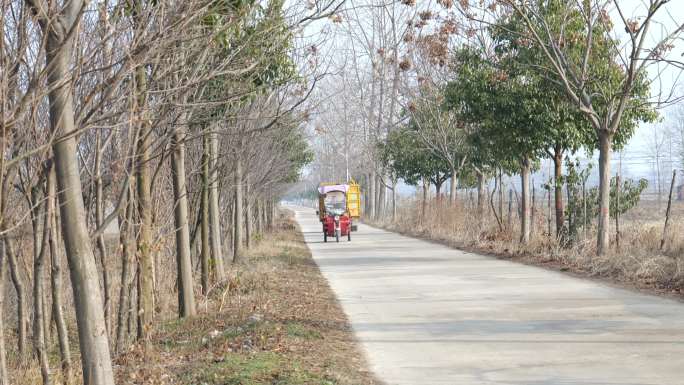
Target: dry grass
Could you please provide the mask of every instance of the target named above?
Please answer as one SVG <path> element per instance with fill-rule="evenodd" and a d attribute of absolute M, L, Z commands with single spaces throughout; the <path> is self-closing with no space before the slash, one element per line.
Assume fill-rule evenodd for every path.
<path fill-rule="evenodd" d="M 506 214 L 504 218 L 504 229 L 500 231 L 493 216 L 489 211 L 481 219 L 474 208 L 459 202 L 449 208 L 445 202 L 433 201 L 427 205 L 425 216 L 421 215 L 421 205 L 417 202 L 407 202 L 398 209 L 397 220 L 388 219 L 369 222 L 374 225 L 405 234 L 435 241 L 459 248 L 555 269 L 607 280 L 626 286 L 679 296 L 684 290 L 684 205 L 680 202 L 673 205 L 670 230 L 665 249 L 660 250 L 665 208 L 658 210 L 656 202 L 644 202 L 622 218 L 621 227 L 620 250 L 616 249 L 614 228 L 611 228 L 612 239 L 611 250 L 606 256 L 596 257 L 595 228 L 590 226 L 586 234 L 581 231 L 578 241 L 561 245 L 554 236 L 549 237 L 547 218 L 538 211 L 535 217 L 531 242 L 524 247 L 519 241 L 519 220 L 515 212 L 509 226 Z"/>
<path fill-rule="evenodd" d="M 290 214 L 282 213 L 276 231 L 263 236 L 249 252 L 243 263 L 230 267 L 227 280 L 214 286 L 207 296 L 198 297 L 199 316 L 184 320 L 176 319 L 169 309 L 176 296 L 172 289 L 168 293 L 149 347 L 135 344 L 125 353 L 114 359 L 117 384 L 278 384 L 286 385 L 315 384 L 377 384 L 366 368 L 365 360 L 358 349 L 347 320 L 333 293 L 315 264 Z M 41 381 L 35 364 L 27 367 L 12 367 L 12 373 L 19 374 L 13 384 L 35 384 Z M 80 378 L 73 378 L 73 384 L 80 383 Z"/>

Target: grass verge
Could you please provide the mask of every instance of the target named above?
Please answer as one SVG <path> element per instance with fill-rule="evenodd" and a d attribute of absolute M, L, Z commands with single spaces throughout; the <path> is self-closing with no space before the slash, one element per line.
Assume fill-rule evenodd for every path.
<path fill-rule="evenodd" d="M 199 303 L 201 315 L 185 320 L 169 319 L 156 331 L 148 349 L 137 346 L 116 360 L 117 379 L 119 384 L 178 384 L 245 385 L 268 384 L 289 385 L 318 384 L 325 385 L 378 384 L 367 370 L 365 361 L 357 346 L 347 320 L 332 291 L 316 266 L 290 213 L 281 213 L 277 230 L 264 236 L 249 252 L 243 263 L 230 268 L 229 279 L 215 286 Z"/>

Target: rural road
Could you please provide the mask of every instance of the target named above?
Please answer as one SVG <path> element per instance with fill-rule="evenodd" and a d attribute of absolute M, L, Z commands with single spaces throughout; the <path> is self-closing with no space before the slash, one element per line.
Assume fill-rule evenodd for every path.
<path fill-rule="evenodd" d="M 377 377 L 389 385 L 469 384 L 571 385 L 580 384 L 611 385 L 684 384 L 684 304 L 674 301 L 614 288 L 592 281 L 579 279 L 556 272 L 456 250 L 362 225 L 349 241 L 323 243 L 321 229 L 313 209 L 294 208 L 299 223 L 315 260 L 336 294 Z"/>

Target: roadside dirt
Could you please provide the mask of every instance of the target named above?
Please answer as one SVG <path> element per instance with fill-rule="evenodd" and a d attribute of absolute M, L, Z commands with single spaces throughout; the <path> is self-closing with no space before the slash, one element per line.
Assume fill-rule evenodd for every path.
<path fill-rule="evenodd" d="M 332 291 L 316 266 L 290 213 L 281 213 L 277 231 L 258 240 L 244 263 L 233 267 L 229 274 L 230 279 L 212 289 L 208 296 L 199 301 L 200 315 L 188 320 L 168 319 L 155 334 L 148 349 L 137 346 L 116 360 L 118 384 L 238 384 L 245 385 L 268 384 L 292 385 L 307 384 L 346 384 L 350 385 L 379 384 L 368 370 L 365 358 L 358 347 L 348 322 Z"/>

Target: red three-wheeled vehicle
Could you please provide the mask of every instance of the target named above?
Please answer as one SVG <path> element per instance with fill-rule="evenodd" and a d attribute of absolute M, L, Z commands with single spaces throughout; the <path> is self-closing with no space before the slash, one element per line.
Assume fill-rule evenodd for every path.
<path fill-rule="evenodd" d="M 356 227 L 353 223 L 353 218 L 358 216 L 358 198 L 359 192 L 358 185 L 336 184 L 334 185 L 321 185 L 319 188 L 319 218 L 321 221 L 324 238 L 324 242 L 327 242 L 329 237 L 334 238 L 338 243 L 341 237 L 347 237 L 347 241 L 351 241 L 351 233 Z"/>

